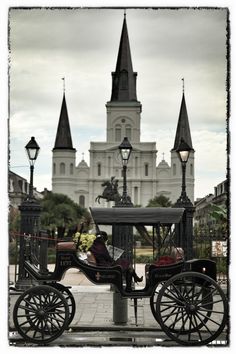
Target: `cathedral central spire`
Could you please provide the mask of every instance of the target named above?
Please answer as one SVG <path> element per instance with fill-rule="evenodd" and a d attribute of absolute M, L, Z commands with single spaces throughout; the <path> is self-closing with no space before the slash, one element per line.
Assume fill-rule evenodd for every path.
<path fill-rule="evenodd" d="M 127 25 L 126 19 L 126 15 L 124 12 L 124 17 L 122 30 L 121 35 L 119 48 L 115 72 L 112 73 L 112 90 L 111 101 L 137 101 L 136 92 L 136 79 L 137 73 L 133 71 L 131 56 Z"/>

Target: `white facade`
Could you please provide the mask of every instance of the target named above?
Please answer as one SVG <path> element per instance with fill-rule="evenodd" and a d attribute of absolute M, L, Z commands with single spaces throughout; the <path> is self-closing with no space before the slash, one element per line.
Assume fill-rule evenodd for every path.
<path fill-rule="evenodd" d="M 127 136 L 133 148 L 127 169 L 127 181 L 128 193 L 134 205 L 146 206 L 151 198 L 162 194 L 169 198 L 172 202 L 176 202 L 181 192 L 182 172 L 180 163 L 176 151 L 171 150 L 171 167 L 163 160 L 157 167 L 156 162 L 157 153 L 156 142 L 141 142 L 141 135 L 140 124 L 142 107 L 140 102 L 136 99 L 136 79 L 137 73 L 133 73 L 126 21 L 125 17 L 123 26 L 116 68 L 116 72 L 112 73 L 113 81 L 111 100 L 106 105 L 107 114 L 106 121 L 106 142 L 90 142 L 90 166 L 83 160 L 76 166 L 75 160 L 76 152 L 72 145 L 65 98 L 64 95 L 55 146 L 53 150 L 53 163 L 52 188 L 53 192 L 66 194 L 77 203 L 85 208 L 96 206 L 109 207 L 113 204 L 102 199 L 100 205 L 95 202 L 96 197 L 102 194 L 104 187 L 101 186 L 104 181 L 110 180 L 113 175 L 119 180 L 119 191 L 122 195 L 123 178 L 122 173 L 122 165 L 118 147 L 125 137 Z M 188 121 L 182 124 L 183 120 L 188 120 L 184 95 L 183 96 L 176 134 L 175 145 L 184 134 L 183 126 L 188 128 L 186 141 L 191 145 L 191 138 Z M 188 197 L 194 203 L 194 149 L 190 155 L 186 173 L 186 186 Z M 177 124 L 176 120 L 173 125 Z"/>

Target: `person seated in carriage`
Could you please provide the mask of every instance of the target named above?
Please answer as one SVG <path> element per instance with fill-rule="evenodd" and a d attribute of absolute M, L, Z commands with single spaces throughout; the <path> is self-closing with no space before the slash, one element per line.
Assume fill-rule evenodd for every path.
<path fill-rule="evenodd" d="M 178 247 L 171 247 L 171 251 L 170 255 L 161 256 L 160 258 L 153 262 L 153 265 L 159 266 L 172 264 L 178 262 L 183 261 L 184 259 L 184 252 L 182 248 Z"/>
<path fill-rule="evenodd" d="M 115 261 L 110 255 L 107 249 L 106 244 L 108 237 L 107 238 L 107 233 L 105 231 L 101 231 L 97 233 L 96 234 L 96 238 L 93 243 L 89 250 L 95 258 L 97 267 L 98 266 L 103 266 L 108 267 L 116 265 L 120 265 L 122 269 L 124 275 L 126 279 L 126 291 L 130 291 L 132 290 L 131 286 L 132 282 L 132 278 L 136 283 L 138 282 L 142 282 L 144 276 L 140 277 L 139 278 L 134 269 L 128 260 L 124 259 L 119 259 Z"/>

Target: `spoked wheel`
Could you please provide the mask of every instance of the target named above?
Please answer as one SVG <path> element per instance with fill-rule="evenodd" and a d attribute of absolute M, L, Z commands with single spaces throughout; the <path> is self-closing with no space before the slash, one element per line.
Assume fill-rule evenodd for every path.
<path fill-rule="evenodd" d="M 60 292 L 64 297 L 67 302 L 69 310 L 69 314 L 68 325 L 69 326 L 73 319 L 75 314 L 76 308 L 76 304 L 73 296 L 71 292 L 68 288 L 63 285 L 59 283 L 52 283 L 49 285 L 55 288 L 60 291 Z"/>
<path fill-rule="evenodd" d="M 205 345 L 211 342 L 218 337 L 223 330 L 227 321 L 227 300 L 222 290 L 214 280 L 204 274 L 193 272 L 184 272 L 174 276 L 167 281 L 160 290 L 157 297 L 155 306 L 156 310 L 156 317 L 158 322 L 165 333 L 172 339 L 178 343 L 184 345 Z"/>
<path fill-rule="evenodd" d="M 56 289 L 50 286 L 43 285 L 41 286 L 36 286 L 26 291 L 17 299 L 13 312 L 13 318 L 16 329 L 23 338 L 28 341 L 39 344 L 46 344 L 58 338 L 68 326 L 69 314 L 69 310 L 67 302 L 62 294 Z"/>
<path fill-rule="evenodd" d="M 153 294 L 150 299 L 150 305 L 151 311 L 156 321 L 158 321 L 157 312 L 157 300 L 160 290 L 164 284 L 164 282 L 160 282 L 162 283 L 158 283 L 155 289 Z"/>

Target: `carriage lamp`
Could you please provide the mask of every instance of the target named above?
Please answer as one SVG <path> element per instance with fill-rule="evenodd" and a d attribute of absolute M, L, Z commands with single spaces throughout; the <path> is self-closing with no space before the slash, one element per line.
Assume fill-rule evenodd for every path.
<path fill-rule="evenodd" d="M 124 137 L 123 141 L 122 142 L 119 146 L 119 149 L 122 160 L 123 170 L 123 193 L 121 201 L 122 206 L 123 205 L 132 205 L 131 199 L 130 198 L 127 194 L 127 166 L 132 150 L 132 146 L 129 141 L 127 137 Z"/>
<path fill-rule="evenodd" d="M 29 194 L 29 199 L 32 199 L 33 197 L 33 177 L 34 165 L 39 153 L 40 148 L 35 139 L 35 137 L 31 137 L 31 139 L 27 144 L 25 147 L 28 157 L 30 165 L 30 175 Z"/>
<path fill-rule="evenodd" d="M 192 150 L 192 148 L 187 144 L 183 138 L 182 137 L 179 146 L 176 150 L 176 151 L 181 162 L 182 168 L 182 189 L 180 197 L 177 201 L 177 204 L 179 204 L 183 206 L 192 205 L 191 201 L 190 200 L 187 196 L 186 191 L 186 164 L 187 164 L 190 153 Z"/>

